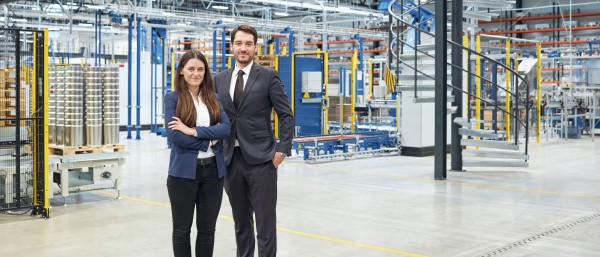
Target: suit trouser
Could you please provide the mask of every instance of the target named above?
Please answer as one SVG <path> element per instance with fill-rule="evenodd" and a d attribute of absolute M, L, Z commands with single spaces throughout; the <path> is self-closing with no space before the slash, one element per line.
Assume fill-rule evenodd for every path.
<path fill-rule="evenodd" d="M 258 245 L 258 252 L 260 257 L 272 257 L 276 256 L 277 247 L 276 238 L 276 211 L 277 189 L 277 170 L 274 166 L 271 161 L 262 164 L 254 165 L 247 164 L 243 157 L 241 152 L 235 150 L 231 161 L 227 168 L 228 174 L 225 179 L 225 190 L 229 197 L 235 224 L 235 228 L 238 257 L 249 257 L 254 256 L 254 246 L 255 246 L 253 213 L 256 217 L 256 222 Z"/>
<path fill-rule="evenodd" d="M 222 200 L 223 188 L 223 178 L 218 178 L 218 172 L 215 164 L 211 164 L 205 166 L 197 165 L 196 172 L 196 179 L 190 179 L 168 176 L 167 185 L 171 205 L 173 228 L 172 236 L 174 256 L 178 257 L 183 256 L 191 256 L 190 241 L 190 234 L 194 216 L 194 208 L 196 208 L 196 219 L 197 235 L 195 247 L 196 256 L 200 257 L 209 256 L 213 256 L 215 232 L 216 223 Z"/>

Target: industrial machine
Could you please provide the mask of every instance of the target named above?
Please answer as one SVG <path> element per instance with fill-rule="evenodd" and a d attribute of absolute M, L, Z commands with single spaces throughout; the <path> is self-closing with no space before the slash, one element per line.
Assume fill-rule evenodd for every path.
<path fill-rule="evenodd" d="M 395 154 L 400 154 L 400 138 L 396 132 L 367 132 L 358 134 L 333 135 L 306 137 L 298 137 L 293 140 L 293 148 L 297 155 L 302 154 L 305 161 L 334 160 L 344 160 L 359 156 L 377 156 Z"/>

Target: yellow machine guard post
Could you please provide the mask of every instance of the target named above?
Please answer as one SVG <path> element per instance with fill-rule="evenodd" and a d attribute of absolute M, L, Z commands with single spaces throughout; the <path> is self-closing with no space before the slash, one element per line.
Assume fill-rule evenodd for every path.
<path fill-rule="evenodd" d="M 48 178 L 49 174 L 48 155 L 49 157 L 49 147 L 48 149 L 49 141 L 48 112 L 44 111 L 43 117 L 44 121 L 44 128 L 43 126 L 44 134 L 44 155 L 44 163 L 47 165 L 44 165 L 44 182 L 45 180 L 44 189 L 44 209 L 47 215 L 49 215 L 49 210 L 50 206 L 49 201 L 49 189 L 50 187 Z M 43 86 L 44 96 L 44 110 L 48 110 L 49 83 L 48 74 L 48 62 L 49 58 L 48 51 L 48 28 L 43 29 L 44 37 L 44 67 L 46 67 L 43 72 L 44 88 Z"/>
<path fill-rule="evenodd" d="M 374 76 L 373 75 L 373 59 L 371 58 L 370 57 L 368 65 L 369 69 L 368 68 L 369 74 L 369 92 L 368 96 L 369 96 L 368 100 L 370 100 L 372 99 L 373 89 Z"/>
<path fill-rule="evenodd" d="M 33 46 L 32 71 L 30 92 L 32 97 L 31 98 L 31 110 L 36 110 L 36 101 L 35 94 L 37 72 L 36 69 L 37 61 L 36 63 L 37 51 L 37 37 L 38 31 L 33 32 Z M 34 180 L 33 187 L 33 204 L 38 204 L 37 191 L 38 180 L 37 175 L 38 172 L 36 163 L 38 163 L 37 156 L 37 150 L 36 145 L 41 142 L 37 142 L 37 126 L 33 126 L 33 182 Z M 27 78 L 26 74 L 26 83 L 30 82 Z M 28 116 L 32 116 L 32 112 L 26 115 Z M 21 89 L 17 87 L 17 91 Z M 24 73 L 28 74 L 28 72 Z M 17 85 L 19 84 L 17 81 Z"/>
<path fill-rule="evenodd" d="M 468 77 L 470 75 L 469 71 L 464 73 L 464 81 L 463 85 L 464 89 L 465 92 L 469 92 Z M 467 48 L 469 47 L 469 40 L 468 35 L 464 35 L 463 38 L 463 46 Z M 463 99 L 463 106 L 468 106 L 469 103 L 470 105 L 470 100 L 468 96 Z M 466 60 L 464 60 L 465 64 L 469 62 L 470 62 L 470 57 L 468 54 L 468 50 L 464 50 L 465 56 L 467 56 Z M 463 111 L 463 117 L 470 117 L 471 114 L 469 113 L 466 114 L 467 116 L 464 115 L 464 110 L 460 110 Z M 469 147 L 465 146 L 465 150 Z M 468 65 L 465 65 L 465 70 Z"/>
<path fill-rule="evenodd" d="M 514 55 L 514 65 L 513 70 L 518 71 L 519 61 L 519 55 L 520 54 L 516 53 Z M 514 120 L 515 118 L 514 127 L 519 126 L 519 124 L 517 121 L 518 118 L 520 118 L 520 111 L 518 110 L 516 110 L 515 116 Z M 518 86 L 518 82 L 517 82 L 515 78 L 514 82 L 512 79 L 511 82 L 512 83 L 511 88 L 512 88 L 516 90 Z M 515 97 L 516 101 L 520 101 L 518 100 L 518 96 Z M 515 136 L 518 137 L 518 135 Z M 517 84 L 515 84 L 516 82 Z"/>
<path fill-rule="evenodd" d="M 356 98 L 355 100 L 356 94 L 355 96 L 356 87 L 356 83 L 357 55 L 357 51 L 355 50 L 351 58 L 351 111 L 351 133 L 355 132 L 355 106 Z"/>
<path fill-rule="evenodd" d="M 279 135 L 279 124 L 278 117 L 275 111 L 273 109 L 272 113 L 273 117 L 273 125 L 274 135 L 277 139 Z M 275 57 L 274 61 L 275 61 L 274 67 L 277 72 L 279 68 L 278 57 L 274 52 L 274 44 L 270 44 L 269 46 L 269 50 L 268 54 L 270 55 L 274 55 Z M 228 58 L 228 63 L 230 63 L 231 58 Z"/>

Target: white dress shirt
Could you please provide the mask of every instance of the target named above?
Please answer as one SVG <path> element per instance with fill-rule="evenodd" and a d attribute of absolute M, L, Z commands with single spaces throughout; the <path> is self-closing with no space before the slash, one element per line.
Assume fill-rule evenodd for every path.
<path fill-rule="evenodd" d="M 199 126 L 206 127 L 210 126 L 210 117 L 209 112 L 207 107 L 203 101 L 200 95 L 198 95 L 198 101 L 194 101 L 194 104 L 197 116 L 196 119 L 196 126 Z M 206 158 L 214 156 L 214 153 L 211 147 L 209 147 L 206 152 L 200 151 L 199 150 L 198 157 L 199 159 L 204 158 Z M 192 94 L 192 99 L 194 99 L 193 95 L 190 91 L 190 94 Z"/>
<path fill-rule="evenodd" d="M 238 68 L 237 64 L 236 64 L 233 71 L 230 83 L 230 92 L 229 92 L 232 99 L 233 100 L 236 82 L 240 68 Z M 244 87 L 243 88 L 244 90 L 253 64 L 253 60 L 252 62 L 248 64 L 245 68 L 241 69 L 242 70 L 244 71 L 243 79 L 244 83 Z"/>

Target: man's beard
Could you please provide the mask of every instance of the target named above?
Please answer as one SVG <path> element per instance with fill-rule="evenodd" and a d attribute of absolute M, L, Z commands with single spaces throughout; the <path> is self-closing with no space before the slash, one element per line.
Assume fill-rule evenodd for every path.
<path fill-rule="evenodd" d="M 252 60 L 249 55 L 247 60 L 242 60 L 239 58 L 238 57 L 237 62 L 244 64 L 246 64 L 250 63 L 250 61 Z"/>
<path fill-rule="evenodd" d="M 248 64 L 252 61 L 253 57 L 253 56 L 247 53 L 243 54 L 249 59 L 245 60 L 241 60 L 241 54 L 238 55 L 238 58 L 236 58 L 236 61 L 243 64 Z"/>

